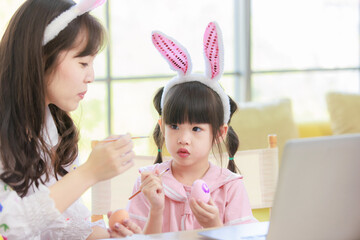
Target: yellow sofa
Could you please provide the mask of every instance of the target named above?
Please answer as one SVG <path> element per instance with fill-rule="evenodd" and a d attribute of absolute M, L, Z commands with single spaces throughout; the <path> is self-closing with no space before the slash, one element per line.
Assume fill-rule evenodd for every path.
<path fill-rule="evenodd" d="M 316 137 L 336 135 L 343 134 L 360 133 L 360 94 L 356 93 L 332 92 L 328 92 L 325 97 L 327 105 L 327 109 L 329 114 L 329 121 L 301 123 L 292 123 L 291 115 L 286 115 L 286 109 L 291 111 L 291 106 L 289 101 L 277 103 L 277 106 L 270 110 L 282 116 L 281 118 L 277 119 L 287 132 L 293 130 L 293 126 L 295 125 L 297 130 L 297 137 L 302 138 Z M 260 221 L 269 221 L 269 209 L 255 209 L 253 212 L 255 217 Z M 296 133 L 291 136 L 289 135 L 283 136 L 288 139 L 283 139 L 282 144 L 287 140 L 296 137 Z M 270 126 L 271 129 L 277 129 L 276 126 Z M 278 146 L 281 148 L 284 146 Z"/>
<path fill-rule="evenodd" d="M 317 122 L 301 123 L 297 123 L 297 127 L 299 136 L 301 138 L 316 137 L 325 136 L 329 136 L 333 134 L 330 122 L 324 122 L 326 121 L 322 122 Z"/>

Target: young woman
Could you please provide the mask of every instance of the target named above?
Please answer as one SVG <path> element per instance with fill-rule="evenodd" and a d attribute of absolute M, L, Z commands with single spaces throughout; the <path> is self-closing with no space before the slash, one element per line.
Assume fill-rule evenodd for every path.
<path fill-rule="evenodd" d="M 76 4 L 70 0 L 27 0 L 17 11 L 12 18 L 0 43 L 0 179 L 0 233 L 3 238 L 14 239 L 89 239 L 110 236 L 105 229 L 90 223 L 90 212 L 77 200 L 86 190 L 97 182 L 111 178 L 125 171 L 133 165 L 132 159 L 134 155 L 132 142 L 129 135 L 122 136 L 115 142 L 99 144 L 92 152 L 86 162 L 74 170 L 69 168 L 77 163 L 78 151 L 78 132 L 69 114 L 78 107 L 79 103 L 86 95 L 88 85 L 94 81 L 93 60 L 104 43 L 104 30 L 100 23 L 87 12 L 101 4 L 104 0 L 83 0 Z"/>

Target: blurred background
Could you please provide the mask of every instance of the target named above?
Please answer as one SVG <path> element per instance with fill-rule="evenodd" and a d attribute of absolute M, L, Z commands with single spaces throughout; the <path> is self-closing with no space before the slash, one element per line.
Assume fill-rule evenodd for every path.
<path fill-rule="evenodd" d="M 355 0 L 186 0 L 108 0 L 106 4 L 92 12 L 107 27 L 109 42 L 107 48 L 97 57 L 95 66 L 96 80 L 89 87 L 89 91 L 77 111 L 73 113 L 81 132 L 80 151 L 81 161 L 85 161 L 90 151 L 90 140 L 102 139 L 111 134 L 123 134 L 128 132 L 135 136 L 151 135 L 158 117 L 152 105 L 152 99 L 157 89 L 165 84 L 175 74 L 153 46 L 150 35 L 153 30 L 158 30 L 174 38 L 189 50 L 193 65 L 193 72 L 203 73 L 205 65 L 203 60 L 202 43 L 204 30 L 210 21 L 215 21 L 220 25 L 223 35 L 225 51 L 225 73 L 221 83 L 227 93 L 238 102 L 265 102 L 283 98 L 291 99 L 295 122 L 327 121 L 329 117 L 324 96 L 328 91 L 339 91 L 353 93 L 360 93 L 360 1 Z M 2 34 L 15 10 L 22 4 L 23 0 L 0 0 L 0 34 Z M 137 155 L 155 154 L 156 150 L 149 147 L 149 141 L 145 139 L 135 140 L 135 150 Z"/>

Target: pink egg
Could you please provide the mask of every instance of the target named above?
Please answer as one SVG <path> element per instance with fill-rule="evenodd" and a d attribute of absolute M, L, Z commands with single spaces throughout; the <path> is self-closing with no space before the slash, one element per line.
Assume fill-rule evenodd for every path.
<path fill-rule="evenodd" d="M 207 185 L 206 182 L 200 179 L 199 179 L 195 181 L 194 182 L 191 190 L 190 197 L 191 197 L 197 200 L 204 201 L 202 202 L 208 203 L 208 202 L 210 198 L 210 190 Z"/>

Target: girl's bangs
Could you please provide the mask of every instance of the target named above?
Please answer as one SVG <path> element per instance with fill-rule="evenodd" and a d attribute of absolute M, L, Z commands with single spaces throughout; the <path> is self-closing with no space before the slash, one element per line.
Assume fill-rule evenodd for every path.
<path fill-rule="evenodd" d="M 203 84 L 198 82 L 191 82 L 174 86 L 168 93 L 167 99 L 166 99 L 163 111 L 164 115 L 163 116 L 165 124 L 181 124 L 186 122 L 193 123 L 210 123 L 219 121 L 218 116 L 223 116 L 223 111 L 221 101 L 220 102 L 220 110 L 218 106 L 219 96 L 209 88 Z"/>

